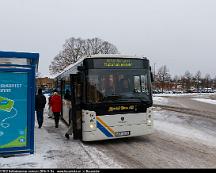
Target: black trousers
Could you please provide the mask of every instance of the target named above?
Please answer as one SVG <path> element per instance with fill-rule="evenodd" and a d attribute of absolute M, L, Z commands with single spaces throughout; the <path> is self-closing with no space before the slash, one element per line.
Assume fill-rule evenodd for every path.
<path fill-rule="evenodd" d="M 39 127 L 42 127 L 43 121 L 43 109 L 39 111 L 36 111 L 37 119 Z"/>
<path fill-rule="evenodd" d="M 58 126 L 60 117 L 60 112 L 53 112 L 55 120 L 55 125 Z"/>

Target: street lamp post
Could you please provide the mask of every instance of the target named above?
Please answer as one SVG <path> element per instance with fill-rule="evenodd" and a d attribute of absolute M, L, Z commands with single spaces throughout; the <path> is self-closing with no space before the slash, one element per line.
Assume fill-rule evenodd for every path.
<path fill-rule="evenodd" d="M 153 73 L 154 81 L 153 87 L 154 91 L 156 88 L 155 83 L 156 85 L 155 76 L 155 69 L 156 63 L 153 64 L 154 70 L 153 68 L 154 72 L 153 70 L 154 75 Z"/>
<path fill-rule="evenodd" d="M 154 63 L 154 80 L 155 78 L 155 69 L 156 63 Z"/>

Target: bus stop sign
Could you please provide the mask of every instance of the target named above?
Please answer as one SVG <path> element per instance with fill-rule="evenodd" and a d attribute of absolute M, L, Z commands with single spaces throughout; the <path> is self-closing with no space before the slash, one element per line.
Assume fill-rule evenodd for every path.
<path fill-rule="evenodd" d="M 39 53 L 8 52 L 4 52 L 0 51 L 0 155 L 10 154 L 25 153 L 34 153 L 34 128 L 35 96 L 35 69 L 36 71 L 39 59 Z"/>

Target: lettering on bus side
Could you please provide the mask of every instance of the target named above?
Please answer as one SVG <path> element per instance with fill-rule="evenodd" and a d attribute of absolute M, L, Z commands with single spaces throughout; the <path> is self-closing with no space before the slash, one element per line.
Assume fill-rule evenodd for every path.
<path fill-rule="evenodd" d="M 136 106 L 134 105 L 126 106 L 120 105 L 122 106 L 111 106 L 108 108 L 108 112 L 119 111 L 135 110 L 136 110 Z"/>

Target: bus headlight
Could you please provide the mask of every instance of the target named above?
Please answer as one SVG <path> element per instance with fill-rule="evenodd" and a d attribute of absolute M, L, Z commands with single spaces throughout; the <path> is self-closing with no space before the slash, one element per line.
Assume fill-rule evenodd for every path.
<path fill-rule="evenodd" d="M 147 125 L 152 125 L 152 120 L 150 119 L 147 120 Z"/>
<path fill-rule="evenodd" d="M 93 129 L 95 128 L 95 125 L 94 124 L 90 124 L 90 128 Z"/>

